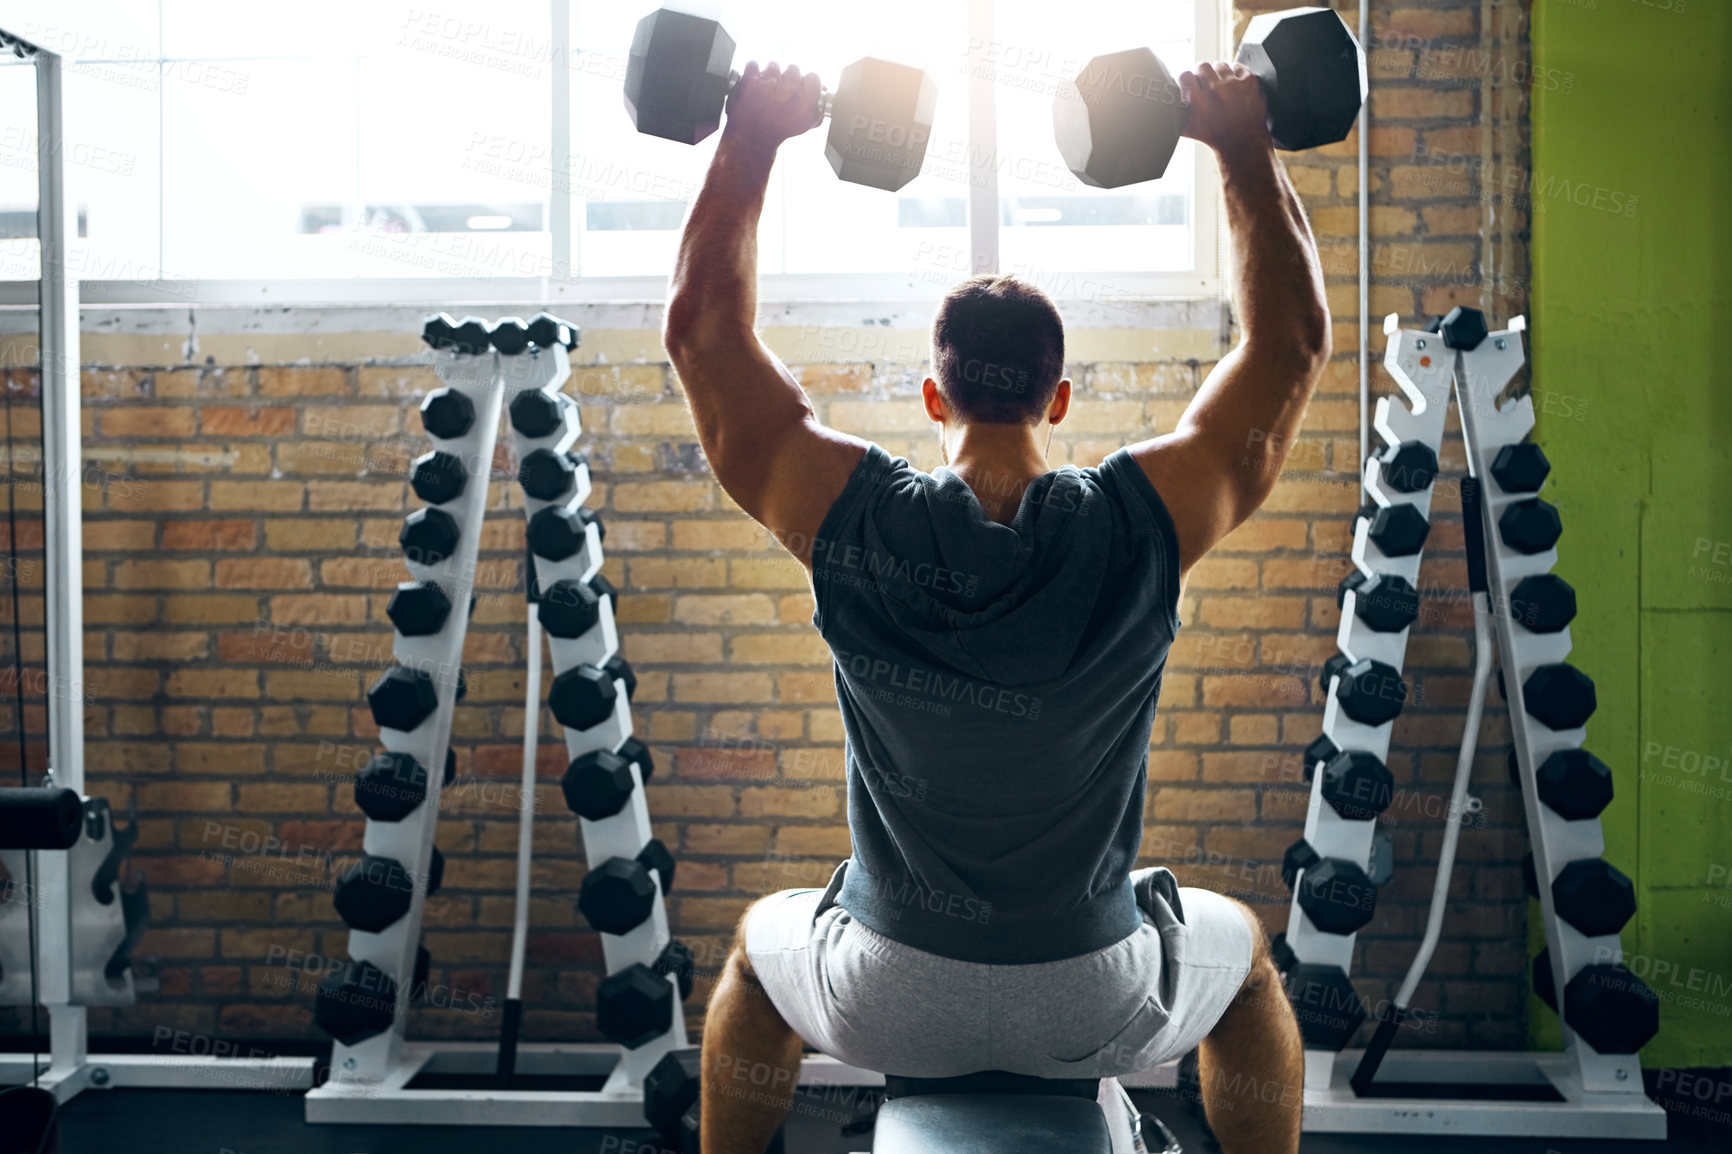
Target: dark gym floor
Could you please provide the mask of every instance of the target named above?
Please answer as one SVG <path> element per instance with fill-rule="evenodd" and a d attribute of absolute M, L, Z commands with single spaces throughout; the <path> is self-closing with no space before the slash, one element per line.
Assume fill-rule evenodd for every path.
<path fill-rule="evenodd" d="M 659 1154 L 654 1131 L 376 1127 L 305 1125 L 301 1096 L 218 1091 L 116 1090 L 84 1092 L 61 1110 L 59 1154 L 357 1154 L 471 1154 L 478 1150 L 508 1150 L 513 1154 Z M 1533 1139 L 1350 1137 L 1307 1134 L 1301 1145 L 1305 1154 L 1386 1154 L 1399 1143 L 1400 1154 L 1586 1154 L 1633 1148 L 1671 1154 L 1723 1154 L 1732 1149 L 1732 1128 L 1698 1126 L 1674 1114 L 1669 1141 L 1654 1143 Z M 814 1100 L 812 1110 L 791 1118 L 786 1134 L 787 1154 L 843 1154 L 870 1148 L 870 1132 L 844 1136 L 835 1103 Z M 1217 1154 L 1218 1148 L 1181 1100 L 1163 1092 L 1138 1092 L 1139 1105 L 1164 1119 L 1189 1154 Z"/>

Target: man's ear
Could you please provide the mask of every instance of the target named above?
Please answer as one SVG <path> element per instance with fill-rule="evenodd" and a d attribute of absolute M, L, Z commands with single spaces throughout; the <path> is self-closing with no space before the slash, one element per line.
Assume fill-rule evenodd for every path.
<path fill-rule="evenodd" d="M 922 400 L 925 411 L 930 420 L 941 425 L 948 419 L 948 411 L 936 381 L 928 376 L 922 383 Z"/>
<path fill-rule="evenodd" d="M 1072 396 L 1072 381 L 1066 377 L 1058 383 L 1053 400 L 1047 412 L 1047 422 L 1055 426 L 1061 423 L 1067 415 Z"/>

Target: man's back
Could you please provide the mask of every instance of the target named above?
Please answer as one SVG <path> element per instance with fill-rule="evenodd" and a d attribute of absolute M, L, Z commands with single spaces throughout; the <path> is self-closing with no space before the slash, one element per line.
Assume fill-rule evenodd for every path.
<path fill-rule="evenodd" d="M 1141 468 L 1123 451 L 1094 469 L 1061 468 L 1030 483 L 1008 525 L 991 521 L 967 484 L 948 469 L 925 475 L 873 445 L 867 451 L 813 543 L 814 622 L 835 656 L 837 691 L 848 741 L 847 780 L 853 859 L 837 902 L 868 927 L 905 944 L 966 961 L 1019 965 L 1080 955 L 1120 940 L 1141 923 L 1127 877 L 1140 843 L 1148 741 L 1166 655 L 1177 628 L 1178 550 L 1167 511 Z"/>

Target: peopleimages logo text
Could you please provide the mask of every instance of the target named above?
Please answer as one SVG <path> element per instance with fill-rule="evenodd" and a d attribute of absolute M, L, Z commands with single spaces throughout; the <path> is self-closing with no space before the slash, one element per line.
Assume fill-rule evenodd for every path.
<path fill-rule="evenodd" d="M 919 668 L 861 653 L 851 653 L 831 647 L 836 662 L 848 675 L 859 681 L 879 684 L 930 699 L 966 704 L 1008 716 L 1038 720 L 1044 699 L 934 670 Z"/>

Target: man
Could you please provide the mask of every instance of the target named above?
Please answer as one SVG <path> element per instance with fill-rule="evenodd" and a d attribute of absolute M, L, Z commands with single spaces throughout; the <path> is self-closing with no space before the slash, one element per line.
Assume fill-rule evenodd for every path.
<path fill-rule="evenodd" d="M 754 334 L 757 225 L 778 144 L 817 125 L 817 77 L 750 64 L 730 100 L 727 124 L 682 241 L 663 333 L 710 463 L 724 489 L 812 573 L 816 625 L 836 656 L 853 853 L 827 891 L 783 891 L 750 908 L 710 1001 L 703 1041 L 703 1149 L 708 1154 L 762 1152 L 789 1107 L 803 1040 L 849 1063 L 909 1077 L 948 1077 L 990 1068 L 1049 1078 L 1119 1075 L 1199 1049 L 1205 1110 L 1226 1154 L 1297 1151 L 1303 1049 L 1260 925 L 1248 907 L 1201 889 L 1179 889 L 1166 869 L 1130 872 L 1140 843 L 1149 733 L 1185 572 L 1268 497 L 1330 349 L 1330 324 L 1315 247 L 1299 202 L 1271 150 L 1260 86 L 1243 67 L 1205 64 L 1181 78 L 1190 135 L 1217 152 L 1233 244 L 1233 292 L 1243 339 L 1209 377 L 1173 432 L 1116 452 L 1096 469 L 1049 469 L 1045 449 L 1072 402 L 1058 314 L 1042 293 L 1011 278 L 975 277 L 940 305 L 921 403 L 940 434 L 945 468 L 925 475 L 867 442 L 822 426 L 797 382 Z"/>

